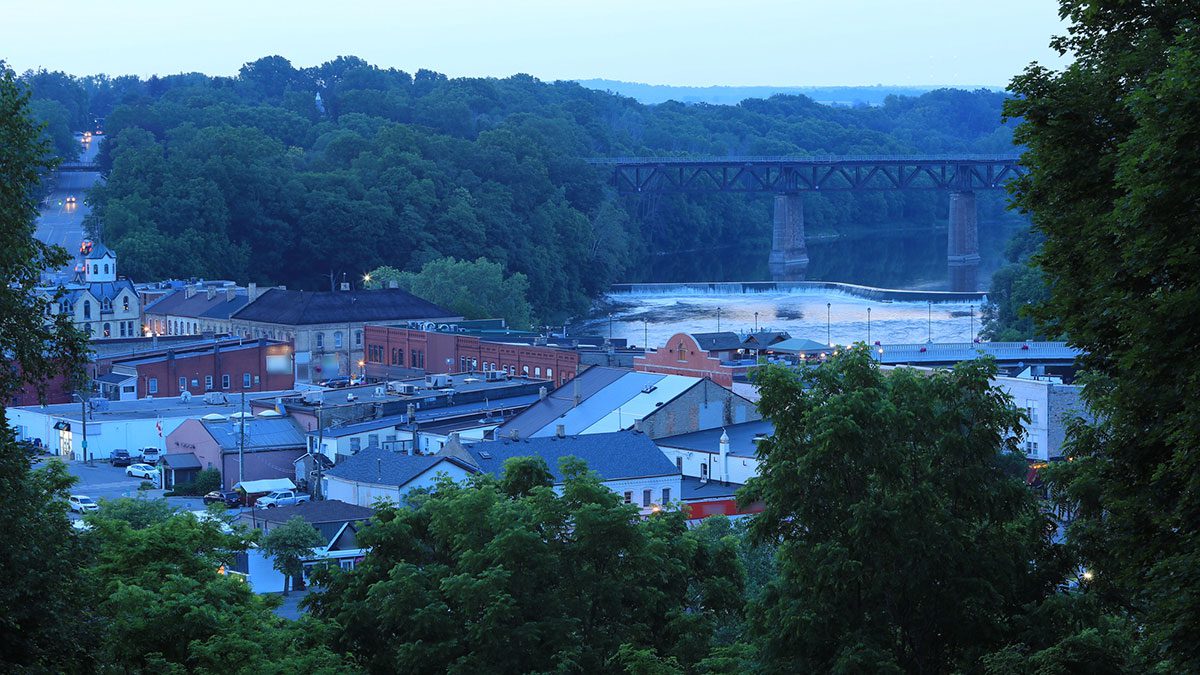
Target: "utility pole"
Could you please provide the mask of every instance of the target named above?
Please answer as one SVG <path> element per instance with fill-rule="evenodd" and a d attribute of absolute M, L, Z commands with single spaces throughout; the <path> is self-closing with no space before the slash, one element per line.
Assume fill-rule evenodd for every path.
<path fill-rule="evenodd" d="M 317 451 L 314 461 L 316 465 L 317 479 L 313 491 L 315 497 L 319 502 L 322 498 L 321 494 L 322 468 L 322 461 L 320 456 L 323 456 L 323 426 L 321 416 L 322 409 L 316 408 L 318 430 Z"/>
<path fill-rule="evenodd" d="M 927 343 L 932 343 L 931 334 L 931 322 L 932 302 L 927 300 L 928 311 L 927 326 Z"/>
<path fill-rule="evenodd" d="M 975 339 L 974 326 L 974 307 L 972 304 L 969 308 L 970 324 L 969 342 L 974 343 Z"/>
<path fill-rule="evenodd" d="M 239 483 L 245 482 L 244 469 L 245 430 L 245 392 L 241 392 L 241 408 L 239 416 L 240 427 L 239 450 Z"/>
<path fill-rule="evenodd" d="M 721 307 L 716 307 L 716 325 L 717 323 L 716 332 L 720 332 Z"/>
<path fill-rule="evenodd" d="M 82 395 L 80 396 L 81 408 L 82 438 L 81 446 L 83 453 L 83 459 L 86 464 L 88 462 L 87 441 L 87 421 L 86 398 Z"/>
<path fill-rule="evenodd" d="M 872 345 L 871 338 L 871 309 L 869 306 L 867 309 L 867 343 L 869 347 Z"/>
<path fill-rule="evenodd" d="M 827 343 L 828 347 L 832 347 L 831 332 L 831 302 L 827 302 Z"/>

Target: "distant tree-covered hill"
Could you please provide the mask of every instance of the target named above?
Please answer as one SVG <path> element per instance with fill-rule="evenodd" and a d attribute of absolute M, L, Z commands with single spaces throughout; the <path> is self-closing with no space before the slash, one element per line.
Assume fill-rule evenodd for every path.
<path fill-rule="evenodd" d="M 633 98 L 644 104 L 656 104 L 671 101 L 725 105 L 735 105 L 750 98 L 767 98 L 777 95 L 798 95 L 808 97 L 819 103 L 830 105 L 853 106 L 882 106 L 889 96 L 902 96 L 915 97 L 943 87 L 931 86 L 902 86 L 894 85 L 852 86 L 686 86 L 639 83 L 604 79 L 582 79 L 576 81 L 588 88 L 615 93 Z M 966 89 L 986 89 L 1001 90 L 1001 87 L 967 87 Z"/>
<path fill-rule="evenodd" d="M 769 246 L 770 199 L 724 194 L 633 199 L 612 194 L 604 173 L 587 165 L 584 158 L 607 155 L 745 155 L 994 152 L 1011 150 L 1011 129 L 1000 121 L 1003 92 L 936 90 L 915 97 L 889 96 L 879 106 L 855 108 L 824 106 L 805 96 L 780 95 L 727 106 L 670 102 L 653 106 L 571 82 L 543 82 L 524 74 L 501 79 L 450 78 L 424 69 L 412 74 L 344 56 L 312 68 L 295 68 L 283 57 L 271 56 L 246 64 L 235 78 L 192 74 L 148 78 L 96 76 L 78 79 L 58 73 L 27 73 L 36 90 L 57 91 L 55 100 L 85 101 L 84 110 L 71 116 L 105 118 L 107 140 L 98 159 L 108 173 L 107 185 L 96 191 L 90 227 L 121 255 L 123 269 L 137 279 L 203 275 L 328 289 L 330 275 L 357 275 L 383 265 L 414 271 L 436 258 L 489 259 L 527 277 L 530 303 L 538 319 L 555 322 L 580 311 L 612 281 L 642 278 L 657 253 L 702 249 L 735 243 Z M 806 217 L 811 230 L 834 229 L 843 224 L 944 219 L 944 197 L 933 193 L 878 192 L 807 197 Z M 998 194 L 985 208 L 1003 208 Z"/>

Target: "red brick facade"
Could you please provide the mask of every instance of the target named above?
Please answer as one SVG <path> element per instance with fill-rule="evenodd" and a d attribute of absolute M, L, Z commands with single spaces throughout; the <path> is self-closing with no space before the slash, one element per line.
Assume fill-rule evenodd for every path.
<path fill-rule="evenodd" d="M 666 345 L 654 352 L 634 358 L 634 371 L 705 378 L 727 388 L 732 387 L 733 379 L 733 368 L 722 365 L 719 359 L 708 355 L 691 336 L 685 333 L 679 333 L 671 337 Z"/>
<path fill-rule="evenodd" d="M 557 385 L 564 384 L 576 375 L 580 358 L 577 352 L 549 347 L 490 342 L 474 336 L 367 325 L 364 334 L 365 372 L 369 379 L 381 380 L 411 376 L 414 371 L 433 373 L 454 373 L 489 370 L 507 370 L 511 375 L 551 380 Z"/>
<path fill-rule="evenodd" d="M 217 350 L 210 348 L 202 352 L 165 355 L 143 359 L 118 360 L 113 363 L 134 368 L 137 373 L 137 392 L 139 397 L 154 396 L 158 397 L 177 396 L 181 393 L 180 378 L 184 379 L 188 391 L 195 396 L 210 392 L 232 393 L 291 390 L 295 383 L 291 344 L 267 341 L 240 345 L 223 345 Z M 268 357 L 277 357 L 271 362 L 280 364 L 274 368 L 268 368 Z M 286 370 L 282 366 L 284 359 L 287 364 Z"/>

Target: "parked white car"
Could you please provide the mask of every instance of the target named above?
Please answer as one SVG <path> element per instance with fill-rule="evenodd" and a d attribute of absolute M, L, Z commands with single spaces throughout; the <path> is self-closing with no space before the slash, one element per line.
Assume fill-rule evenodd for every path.
<path fill-rule="evenodd" d="M 99 510 L 99 505 L 88 496 L 80 495 L 70 495 L 68 501 L 70 510 L 82 514 Z"/>
<path fill-rule="evenodd" d="M 130 466 L 125 470 L 128 477 L 138 477 L 149 480 L 155 480 L 158 476 L 158 471 L 154 466 L 143 463 L 137 463 Z"/>

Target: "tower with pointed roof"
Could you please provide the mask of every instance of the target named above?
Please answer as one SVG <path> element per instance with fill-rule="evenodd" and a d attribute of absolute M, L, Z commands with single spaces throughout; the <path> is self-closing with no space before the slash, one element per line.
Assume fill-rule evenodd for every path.
<path fill-rule="evenodd" d="M 115 282 L 117 278 L 117 261 L 115 253 L 97 241 L 85 255 L 83 261 L 84 267 L 82 277 L 82 281 L 86 283 Z"/>

